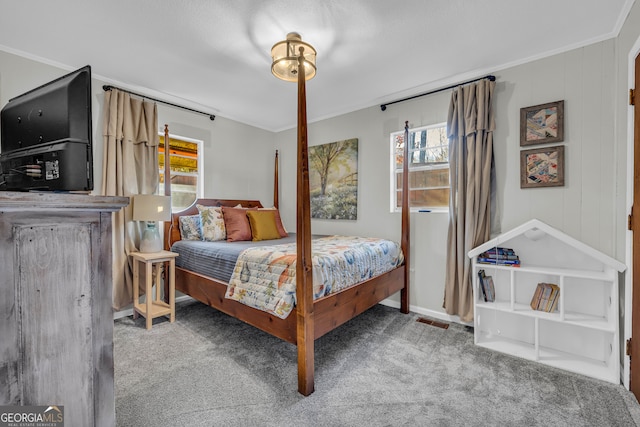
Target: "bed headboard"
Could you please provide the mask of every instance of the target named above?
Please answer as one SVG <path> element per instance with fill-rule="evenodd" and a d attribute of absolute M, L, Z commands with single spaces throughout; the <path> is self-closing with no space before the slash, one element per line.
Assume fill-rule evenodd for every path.
<path fill-rule="evenodd" d="M 196 201 L 190 206 L 184 210 L 178 212 L 172 213 L 171 222 L 164 222 L 164 229 L 165 243 L 164 241 L 165 250 L 169 250 L 172 244 L 177 241 L 181 240 L 179 224 L 179 217 L 187 215 L 197 215 L 199 212 L 196 206 L 198 204 L 208 206 L 219 206 L 234 207 L 239 204 L 243 207 L 252 207 L 262 208 L 263 206 L 260 201 L 254 200 L 241 200 L 219 199 L 196 199 Z"/>

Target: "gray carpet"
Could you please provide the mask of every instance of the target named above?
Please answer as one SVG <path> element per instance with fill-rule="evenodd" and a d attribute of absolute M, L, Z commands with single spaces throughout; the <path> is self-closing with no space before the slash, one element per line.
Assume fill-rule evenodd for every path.
<path fill-rule="evenodd" d="M 305 398 L 297 393 L 296 347 L 189 299 L 176 305 L 176 322 L 172 324 L 163 319 L 155 319 L 152 331 L 144 329 L 144 319 L 123 318 L 115 321 L 114 346 L 117 426 L 506 426 L 634 426 L 640 417 L 640 407 L 631 393 L 622 387 L 476 347 L 470 328 L 456 324 L 444 329 L 418 322 L 415 314 L 403 315 L 396 309 L 379 305 L 316 341 L 316 392 Z"/>

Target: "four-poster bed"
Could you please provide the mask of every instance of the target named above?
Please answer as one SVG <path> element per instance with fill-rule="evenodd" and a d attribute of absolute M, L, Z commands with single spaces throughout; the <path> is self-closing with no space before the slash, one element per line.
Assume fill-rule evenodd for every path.
<path fill-rule="evenodd" d="M 276 43 L 272 50 L 273 59 L 272 72 L 276 77 L 289 81 L 298 81 L 297 188 L 296 215 L 295 292 L 296 305 L 287 317 L 281 318 L 226 297 L 228 284 L 214 278 L 182 268 L 176 267 L 176 289 L 208 305 L 297 346 L 298 358 L 298 391 L 306 396 L 314 392 L 314 344 L 315 340 L 397 292 L 401 292 L 401 312 L 409 313 L 409 215 L 408 162 L 404 161 L 402 187 L 402 231 L 400 248 L 405 261 L 391 270 L 339 291 L 314 300 L 308 157 L 305 79 L 315 76 L 315 49 L 303 42 L 297 33 L 289 33 L 286 41 Z M 165 238 L 168 251 L 176 241 L 181 240 L 179 221 L 180 216 L 196 215 L 199 211 L 197 205 L 255 208 L 263 207 L 259 201 L 248 200 L 197 199 L 192 206 L 181 212 L 173 213 L 171 223 L 165 223 Z M 278 157 L 276 152 L 274 180 L 274 207 L 278 209 Z M 170 195 L 170 168 L 167 160 L 165 166 L 165 194 Z M 404 159 L 408 159 L 408 122 L 405 122 Z M 165 125 L 165 153 L 169 153 L 168 127 Z"/>
<path fill-rule="evenodd" d="M 312 282 L 306 282 L 306 288 L 298 287 L 296 291 L 298 304 L 290 315 L 284 319 L 225 297 L 227 283 L 178 267 L 176 269 L 176 290 L 188 295 L 199 301 L 297 346 L 299 355 L 298 362 L 299 392 L 305 396 L 313 392 L 313 381 L 314 369 L 313 362 L 314 340 L 322 336 L 395 293 L 401 291 L 401 312 L 409 313 L 409 235 L 408 174 L 405 168 L 403 176 L 402 225 L 401 247 L 404 257 L 404 263 L 393 270 L 338 292 L 312 301 Z M 227 206 L 262 207 L 261 202 L 254 200 L 198 199 L 192 206 L 183 211 L 172 214 L 172 221 L 165 223 L 165 242 L 167 251 L 177 241 L 181 239 L 179 221 L 181 216 L 198 214 L 197 204 L 212 206 Z M 278 158 L 276 153 L 274 173 L 274 202 L 278 203 Z M 297 228 L 304 234 L 296 237 L 311 241 L 310 225 Z M 299 301 L 308 298 L 311 302 L 305 312 L 301 313 Z M 298 203 L 309 205 L 308 193 L 302 198 L 298 194 Z M 165 126 L 165 141 L 169 141 L 167 127 Z M 169 171 L 165 169 L 165 177 L 169 177 Z M 169 152 L 167 145 L 164 152 Z"/>

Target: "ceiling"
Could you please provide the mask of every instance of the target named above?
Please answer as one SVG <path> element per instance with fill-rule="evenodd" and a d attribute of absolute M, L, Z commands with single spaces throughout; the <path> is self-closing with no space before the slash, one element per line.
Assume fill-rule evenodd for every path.
<path fill-rule="evenodd" d="M 270 48 L 289 32 L 296 31 L 317 50 L 317 76 L 307 83 L 307 114 L 310 122 L 369 107 L 496 72 L 501 69 L 617 36 L 634 0 L 223 0 L 15 0 L 0 2 L 0 49 L 71 70 L 90 64 L 94 77 L 114 85 L 166 101 L 190 107 L 272 131 L 288 129 L 296 126 L 296 84 L 277 80 L 270 72 Z"/>

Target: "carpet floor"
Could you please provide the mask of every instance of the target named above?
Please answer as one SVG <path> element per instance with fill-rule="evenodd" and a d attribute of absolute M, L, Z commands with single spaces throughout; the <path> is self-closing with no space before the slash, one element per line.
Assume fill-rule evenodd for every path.
<path fill-rule="evenodd" d="M 474 346 L 472 328 L 452 323 L 447 330 L 419 322 L 416 314 L 403 315 L 397 309 L 378 305 L 315 342 L 315 393 L 305 398 L 297 392 L 297 355 L 295 347 L 193 300 L 176 303 L 176 322 L 172 324 L 163 318 L 155 320 L 151 330 L 144 329 L 144 319 L 121 318 L 115 321 L 114 340 L 116 415 L 118 426 L 421 426 L 635 426 L 640 418 L 640 407 L 632 394 L 623 387 L 549 367 Z"/>

